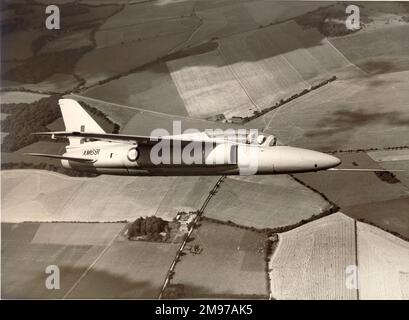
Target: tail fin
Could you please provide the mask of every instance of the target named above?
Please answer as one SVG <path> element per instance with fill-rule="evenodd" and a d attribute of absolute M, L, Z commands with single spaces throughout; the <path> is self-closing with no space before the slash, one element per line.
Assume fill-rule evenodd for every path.
<path fill-rule="evenodd" d="M 66 131 L 88 132 L 93 133 L 106 133 L 95 121 L 83 108 L 77 101 L 70 99 L 60 99 L 59 104 L 62 114 L 63 119 L 65 126 Z M 69 147 L 74 147 L 78 146 L 82 143 L 82 139 L 78 137 L 69 137 Z"/>

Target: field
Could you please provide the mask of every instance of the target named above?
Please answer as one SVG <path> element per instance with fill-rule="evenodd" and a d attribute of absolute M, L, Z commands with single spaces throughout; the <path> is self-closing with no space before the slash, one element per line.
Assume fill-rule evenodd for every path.
<path fill-rule="evenodd" d="M 276 228 L 295 224 L 304 219 L 308 219 L 323 212 L 329 208 L 329 203 L 318 194 L 303 186 L 287 175 L 280 176 L 262 176 L 240 177 L 228 177 L 224 180 L 216 194 L 213 196 L 206 209 L 206 216 L 212 218 L 223 221 L 231 221 L 237 224 L 257 228 Z"/>
<path fill-rule="evenodd" d="M 365 223 L 357 222 L 356 233 L 353 220 L 341 213 L 337 213 L 310 223 L 287 232 L 279 234 L 279 244 L 270 261 L 270 270 L 272 297 L 279 299 L 357 299 L 357 289 L 348 289 L 347 283 L 353 284 L 348 277 L 352 275 L 346 270 L 348 266 L 358 265 L 358 281 L 359 299 L 408 299 L 409 295 L 408 279 L 409 269 L 409 243 L 380 229 Z"/>
<path fill-rule="evenodd" d="M 5 35 L 2 39 L 2 45 L 6 46 L 7 50 L 2 49 L 2 55 L 1 60 L 23 60 L 31 57 L 34 53 L 32 49 L 32 42 L 42 34 L 38 31 L 32 32 L 34 31 L 18 31 L 9 35 Z"/>
<path fill-rule="evenodd" d="M 280 299 L 357 299 L 357 290 L 346 288 L 346 267 L 350 265 L 356 265 L 355 252 L 354 221 L 341 213 L 336 213 L 279 235 L 279 244 L 270 261 L 271 290 L 273 298 Z"/>
<path fill-rule="evenodd" d="M 91 88 L 83 93 L 86 97 L 94 98 L 125 105 L 131 107 L 133 106 L 153 111 L 185 116 L 187 114 L 185 106 L 177 91 L 176 87 L 170 76 L 166 64 L 162 63 L 142 71 L 128 75 L 101 85 Z"/>
<path fill-rule="evenodd" d="M 128 42 L 118 46 L 111 46 L 95 49 L 86 54 L 80 59 L 76 65 L 75 73 L 86 80 L 86 86 L 94 85 L 101 81 L 112 77 L 116 77 L 128 72 L 128 71 L 146 64 L 166 55 L 171 49 L 181 42 L 185 40 L 187 36 L 183 34 L 175 34 L 167 37 L 166 41 L 160 38 L 155 38 L 134 42 Z M 104 62 L 109 61 L 111 62 L 108 64 Z M 115 56 L 115 60 L 110 58 Z"/>
<path fill-rule="evenodd" d="M 140 24 L 157 20 L 166 20 L 175 19 L 184 16 L 188 16 L 192 13 L 193 1 L 185 1 L 180 1 L 173 2 L 163 1 L 151 1 L 138 4 L 135 0 L 132 4 L 127 6 L 117 14 L 109 19 L 107 21 L 103 28 L 119 28 L 128 25 Z"/>
<path fill-rule="evenodd" d="M 409 189 L 409 152 L 408 148 L 403 150 L 394 150 L 382 151 L 368 152 L 368 155 L 382 167 L 389 170 L 405 170 L 403 171 L 395 171 L 394 173 L 398 178 L 401 182 L 403 184 Z"/>
<path fill-rule="evenodd" d="M 30 223 L 14 224 L 2 223 L 2 298 L 9 298 L 103 298 L 157 298 L 164 278 L 177 249 L 175 245 L 137 242 L 125 240 L 120 234 L 124 227 L 123 223 L 86 224 L 78 223 Z M 57 265 L 60 270 L 61 281 L 59 290 L 49 290 L 44 286 L 47 275 L 44 270 L 49 265 Z"/>
<path fill-rule="evenodd" d="M 328 76 L 327 72 L 304 46 L 309 47 L 311 43 L 302 44 L 297 37 L 297 32 L 304 32 L 293 21 L 272 27 L 268 25 L 314 9 L 319 5 L 312 3 L 297 5 L 290 3 L 271 3 L 267 1 L 260 1 L 252 3 L 220 3 L 211 5 L 202 3 L 193 4 L 191 1 L 161 5 L 150 3 L 126 6 L 118 13 L 110 17 L 95 34 L 97 48 L 84 55 L 76 66 L 77 74 L 86 80 L 85 95 L 89 97 L 166 113 L 181 115 L 187 114 L 192 117 L 205 118 L 223 113 L 229 118 L 236 116 L 252 116 L 255 111 L 272 105 L 279 100 L 306 89 L 309 85 L 303 80 L 313 83 Z M 152 67 L 140 70 L 133 70 L 164 56 L 189 48 L 194 48 L 211 40 L 217 41 L 221 49 L 204 54 L 195 54 L 176 60 L 170 57 L 166 68 L 159 63 L 154 63 Z M 345 60 L 331 47 L 320 43 L 314 34 L 314 45 L 324 48 L 318 50 L 324 53 L 324 65 L 328 55 L 341 61 L 336 67 L 344 66 Z M 109 59 L 114 53 L 117 58 L 108 65 L 99 63 Z M 97 84 L 101 80 L 123 76 L 106 84 Z M 248 75 L 251 68 L 258 70 L 254 79 Z M 304 40 L 310 37 L 311 31 L 307 31 L 300 37 Z M 266 28 L 259 29 L 260 24 L 265 23 Z M 142 17 L 141 10 L 148 10 Z M 170 70 L 171 82 L 169 77 L 167 68 Z M 243 62 L 237 64 L 236 58 Z M 174 92 L 177 85 L 178 93 Z"/>
<path fill-rule="evenodd" d="M 328 198 L 342 207 L 401 198 L 408 195 L 408 189 L 400 183 L 395 183 L 391 184 L 381 180 L 372 172 L 355 172 L 349 171 L 341 172 L 322 171 L 324 172 L 296 174 L 298 178 L 314 188 L 326 194 Z M 342 160 L 341 168 L 356 168 L 383 169 L 362 151 L 358 153 L 338 153 L 335 155 Z"/>
<path fill-rule="evenodd" d="M 71 90 L 75 88 L 79 85 L 78 80 L 74 75 L 67 74 L 63 73 L 56 73 L 51 76 L 47 78 L 43 81 L 33 84 L 27 84 L 23 87 L 28 90 L 37 91 L 41 88 L 40 92 L 53 93 L 63 93 Z"/>
<path fill-rule="evenodd" d="M 388 233 L 369 225 L 362 223 L 357 223 L 358 245 L 359 277 L 360 299 L 398 299 L 409 300 L 409 243 L 402 240 Z"/>
<path fill-rule="evenodd" d="M 202 23 L 200 27 L 193 33 L 191 38 L 186 44 L 190 46 L 206 41 L 213 38 L 224 38 L 236 34 L 256 29 L 262 25 L 264 26 L 286 20 L 319 7 L 320 3 L 306 2 L 300 5 L 292 1 L 283 2 L 259 1 L 207 1 L 197 1 L 194 12 L 201 19 Z"/>
<path fill-rule="evenodd" d="M 169 62 L 167 64 L 179 93 L 185 104 L 188 112 L 191 117 L 202 118 L 222 113 L 230 109 L 236 110 L 246 107 L 254 110 L 254 107 L 242 87 L 239 81 L 236 80 L 229 66 L 225 65 L 223 58 L 218 51 L 204 54 L 196 56 L 184 58 Z"/>
<path fill-rule="evenodd" d="M 244 117 L 253 115 L 255 111 L 271 107 L 282 98 L 287 98 L 308 88 L 312 84 L 325 78 L 329 78 L 331 73 L 350 64 L 339 52 L 317 33 L 311 30 L 304 31 L 292 21 L 280 24 L 233 35 L 218 40 L 219 49 L 209 53 L 187 57 L 167 62 L 172 77 L 185 104 L 190 116 L 203 118 L 223 112 L 227 119 L 236 116 Z"/>
<path fill-rule="evenodd" d="M 222 297 L 226 298 L 241 297 L 266 298 L 266 279 L 263 246 L 266 239 L 262 234 L 212 222 L 202 221 L 200 228 L 193 233 L 194 240 L 189 242 L 189 246 L 199 245 L 204 250 L 199 254 L 195 255 L 188 251 L 182 256 L 175 269 L 175 274 L 171 280 L 171 284 L 182 284 L 184 288 L 183 298 L 195 298 Z"/>
<path fill-rule="evenodd" d="M 218 177 L 186 177 L 182 178 L 174 177 L 160 177 L 153 179 L 146 177 L 101 176 L 94 178 L 75 178 L 45 171 L 24 169 L 26 170 L 8 170 L 2 172 L 2 222 L 40 221 L 97 221 L 101 222 L 118 221 L 132 221 L 139 217 L 144 216 L 158 215 L 165 219 L 170 220 L 174 218 L 179 210 L 198 210 Z"/>
<path fill-rule="evenodd" d="M 23 88 L 41 92 L 61 92 L 70 91 L 81 83 L 81 79 L 74 76 L 75 65 L 84 54 L 93 48 L 92 34 L 108 17 L 116 12 L 120 7 L 116 5 L 100 6 L 89 6 L 79 3 L 67 3 L 60 3 L 62 19 L 62 28 L 65 32 L 51 31 L 43 28 L 45 4 L 23 3 L 18 3 L 13 6 L 6 5 L 4 9 L 7 13 L 2 21 L 5 35 L 2 49 L 2 63 L 17 62 L 2 74 L 3 86 L 16 89 Z"/>
<path fill-rule="evenodd" d="M 334 172 L 329 171 L 323 172 L 300 174 L 296 175 L 299 179 L 319 191 L 324 193 L 328 198 L 340 207 L 343 213 L 357 219 L 362 219 L 393 232 L 397 232 L 404 236 L 409 236 L 408 222 L 409 216 L 409 189 L 403 184 L 399 182 L 391 183 L 381 180 L 374 172 L 354 172 L 342 171 Z M 383 169 L 364 152 L 357 153 L 338 153 L 335 155 L 342 160 L 341 168 L 364 168 Z"/>
<path fill-rule="evenodd" d="M 60 233 L 64 230 L 59 229 L 57 234 L 48 237 L 47 241 L 38 241 L 33 243 L 33 238 L 44 235 L 41 229 L 41 224 L 37 223 L 11 224 L 2 224 L 2 298 L 62 298 L 97 257 L 103 252 L 104 245 L 90 245 L 85 241 L 82 245 L 66 244 L 62 244 L 57 240 L 69 237 L 68 233 Z M 45 281 L 47 277 L 45 270 L 48 265 L 59 265 L 61 278 L 60 290 L 48 290 L 45 286 Z M 103 238 L 108 234 L 113 237 L 123 228 L 124 224 L 104 224 Z M 93 224 L 85 224 L 83 230 L 85 234 L 98 239 L 98 235 L 93 232 Z M 59 228 L 54 223 L 50 228 Z M 72 232 L 74 228 L 70 227 L 66 230 Z"/>
<path fill-rule="evenodd" d="M 128 74 L 132 70 L 154 61 L 165 56 L 186 41 L 199 24 L 199 18 L 191 16 L 193 3 L 189 1 L 183 2 L 167 3 L 152 2 L 129 4 L 122 7 L 120 11 L 106 20 L 96 32 L 94 36 L 96 47 L 80 59 L 76 67 L 76 73 L 86 80 L 85 86 L 95 85 L 100 81 L 110 78 Z M 111 61 L 107 65 L 106 61 Z M 115 59 L 111 59 L 114 55 Z"/>
<path fill-rule="evenodd" d="M 326 151 L 393 147 L 408 144 L 407 126 L 409 119 L 406 112 L 408 95 L 406 90 L 408 75 L 407 60 L 404 56 L 408 45 L 405 37 L 408 25 L 398 21 L 390 20 L 388 15 L 374 14 L 375 22 L 369 24 L 359 32 L 340 37 L 332 37 L 322 40 L 323 36 L 311 27 L 296 35 L 313 57 L 317 59 L 323 68 L 327 69 L 344 61 L 344 65 L 350 62 L 358 66 L 349 66 L 336 72 L 337 80 L 313 92 L 299 98 L 249 123 L 248 127 L 257 127 L 277 135 L 280 140 L 288 144 Z M 322 50 L 331 47 L 332 51 Z M 313 45 L 319 42 L 323 45 Z M 395 137 L 399 137 L 398 143 Z"/>
<path fill-rule="evenodd" d="M 7 92 L 1 92 L 0 94 L 0 98 L 1 104 L 18 103 L 31 103 L 39 100 L 42 98 L 47 97 L 47 95 L 40 94 L 27 92 L 11 92 L 13 91 Z"/>
<path fill-rule="evenodd" d="M 265 128 L 267 133 L 272 133 L 286 144 L 325 151 L 395 147 L 409 144 L 409 136 L 407 132 L 409 120 L 407 113 L 407 107 L 408 91 L 406 90 L 409 73 L 405 71 L 400 72 L 381 74 L 374 76 L 354 79 L 335 81 L 260 117 L 248 123 L 248 127 Z M 385 92 L 392 92 L 386 96 Z"/>
<path fill-rule="evenodd" d="M 404 23 L 398 23 L 387 27 L 379 28 L 371 28 L 355 34 L 342 37 L 333 38 L 329 41 L 349 59 L 353 63 L 369 74 L 374 74 L 386 72 L 394 72 L 398 71 L 409 70 L 409 61 L 407 54 L 409 48 L 409 44 L 407 40 L 407 35 L 409 31 L 409 25 Z"/>
<path fill-rule="evenodd" d="M 198 27 L 200 20 L 196 17 L 179 17 L 176 19 L 157 19 L 142 23 L 130 22 L 118 20 L 119 13 L 108 20 L 95 34 L 95 40 L 98 48 L 119 45 L 124 43 L 147 40 L 155 38 L 159 38 L 163 41 L 167 41 L 167 37 L 178 34 L 185 35 L 187 39 L 191 33 Z"/>
<path fill-rule="evenodd" d="M 352 218 L 359 219 L 367 222 L 371 222 L 375 224 L 379 227 L 409 239 L 409 197 L 401 198 L 382 201 L 362 204 L 349 207 L 345 207 L 342 209 L 346 214 Z"/>
<path fill-rule="evenodd" d="M 109 248 L 106 252 L 80 282 L 67 298 L 71 299 L 98 298 L 108 299 L 113 298 L 132 299 L 145 298 L 156 299 L 159 295 L 164 280 L 169 267 L 173 260 L 179 245 L 175 244 L 169 244 L 153 243 L 123 240 L 116 240 Z"/>
<path fill-rule="evenodd" d="M 69 49 L 77 49 L 83 47 L 89 47 L 93 45 L 92 40 L 92 29 L 87 29 L 83 30 L 80 30 L 67 35 L 48 42 L 41 48 L 40 53 L 46 53 L 62 51 Z"/>

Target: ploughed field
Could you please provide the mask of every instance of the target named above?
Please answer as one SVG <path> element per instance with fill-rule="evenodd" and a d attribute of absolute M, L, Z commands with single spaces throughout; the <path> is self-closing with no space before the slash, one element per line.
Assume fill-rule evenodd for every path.
<path fill-rule="evenodd" d="M 284 233 L 279 234 L 279 243 L 269 263 L 271 284 L 271 293 L 273 298 L 282 299 L 381 299 L 408 299 L 409 243 L 378 228 L 365 223 L 357 222 L 339 212 Z"/>

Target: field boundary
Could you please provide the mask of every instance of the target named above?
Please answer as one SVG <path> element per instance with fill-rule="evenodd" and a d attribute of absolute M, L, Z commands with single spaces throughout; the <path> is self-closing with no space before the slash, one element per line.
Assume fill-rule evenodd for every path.
<path fill-rule="evenodd" d="M 292 94 L 289 98 L 283 98 L 278 101 L 272 106 L 261 109 L 253 103 L 255 107 L 259 110 L 255 112 L 252 116 L 242 117 L 232 117 L 236 120 L 229 119 L 227 123 L 236 123 L 245 124 L 262 116 L 270 112 L 271 111 L 276 110 L 289 103 L 297 99 L 307 95 L 323 87 L 328 84 L 332 83 L 333 81 L 337 80 L 337 76 L 333 74 L 330 78 L 323 80 L 316 84 L 312 85 L 308 88 L 304 89 L 300 92 Z M 270 118 L 263 131 L 265 131 L 270 125 L 271 120 Z M 246 94 L 250 99 L 253 102 L 252 100 L 245 90 L 243 86 L 242 87 Z"/>
<path fill-rule="evenodd" d="M 204 211 L 214 194 L 226 177 L 227 176 L 221 176 L 216 183 L 212 189 L 210 190 L 208 195 L 201 207 L 197 212 L 197 215 L 194 220 L 193 220 L 188 232 L 185 236 L 175 256 L 175 257 L 170 266 L 163 284 L 158 297 L 158 300 L 162 299 L 163 294 L 173 275 L 175 271 L 174 271 L 177 263 L 180 259 L 182 253 L 185 247 L 197 224 L 204 213 Z"/>
<path fill-rule="evenodd" d="M 387 151 L 400 150 L 409 149 L 409 145 L 403 145 L 401 146 L 395 146 L 379 148 L 375 147 L 368 148 L 362 149 L 353 149 L 341 150 L 327 151 L 326 153 L 330 154 L 343 153 L 354 153 L 365 152 L 382 151 Z"/>

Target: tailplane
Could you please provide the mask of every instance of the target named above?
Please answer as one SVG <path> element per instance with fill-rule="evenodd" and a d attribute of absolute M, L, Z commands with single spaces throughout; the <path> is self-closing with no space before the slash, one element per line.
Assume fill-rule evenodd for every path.
<path fill-rule="evenodd" d="M 65 126 L 66 131 L 78 132 L 106 133 L 97 123 L 83 108 L 78 102 L 72 99 L 60 99 L 59 104 L 62 114 L 63 119 Z M 69 137 L 69 147 L 77 147 L 81 145 L 83 140 L 79 137 Z"/>

